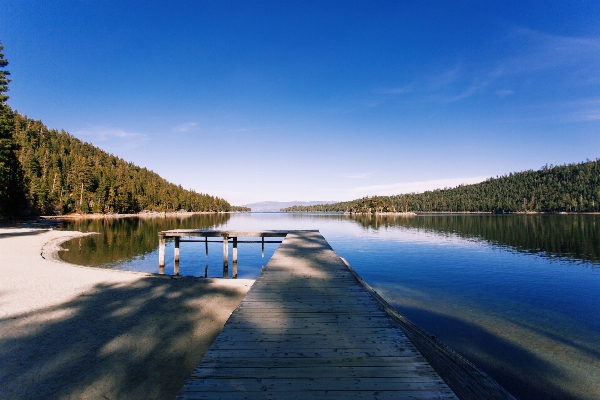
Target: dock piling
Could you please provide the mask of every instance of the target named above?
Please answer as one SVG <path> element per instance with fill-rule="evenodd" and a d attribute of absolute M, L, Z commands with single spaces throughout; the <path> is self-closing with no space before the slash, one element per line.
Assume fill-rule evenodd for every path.
<path fill-rule="evenodd" d="M 233 262 L 234 264 L 237 263 L 238 259 L 237 245 L 238 243 L 237 237 L 233 237 L 233 248 L 232 252 Z"/>
<path fill-rule="evenodd" d="M 228 236 L 227 234 L 223 234 L 223 278 L 227 278 L 228 276 Z"/>
<path fill-rule="evenodd" d="M 224 268 L 227 268 L 228 266 L 228 238 L 227 234 L 224 234 L 223 237 L 223 264 Z"/>
<path fill-rule="evenodd" d="M 164 274 L 165 262 L 165 244 L 166 240 L 165 235 L 163 232 L 159 233 L 159 274 Z"/>
<path fill-rule="evenodd" d="M 237 247 L 238 243 L 238 239 L 237 237 L 233 237 L 233 246 L 232 253 L 233 261 L 232 278 L 237 278 L 237 273 L 238 255 L 238 251 Z"/>
<path fill-rule="evenodd" d="M 177 236 L 174 239 L 174 275 L 179 275 L 180 252 L 180 238 L 181 237 Z"/>

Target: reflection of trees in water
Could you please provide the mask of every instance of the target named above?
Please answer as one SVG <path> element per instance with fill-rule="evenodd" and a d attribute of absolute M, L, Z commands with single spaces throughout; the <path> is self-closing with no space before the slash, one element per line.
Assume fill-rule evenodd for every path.
<path fill-rule="evenodd" d="M 230 214 L 202 214 L 182 215 L 163 217 L 135 217 L 70 221 L 64 225 L 64 229 L 86 232 L 97 232 L 101 234 L 87 236 L 66 242 L 62 247 L 69 250 L 60 254 L 61 259 L 71 263 L 97 266 L 143 255 L 151 252 L 158 247 L 158 232 L 165 230 L 178 229 L 211 229 L 223 225 L 231 218 Z"/>
<path fill-rule="evenodd" d="M 334 214 L 299 214 L 287 214 L 285 218 L 298 219 L 307 219 L 348 220 L 356 222 L 365 228 L 375 229 L 397 227 L 416 229 L 445 234 L 453 234 L 466 239 L 485 240 L 495 245 L 508 246 L 518 251 L 534 253 L 544 253 L 551 257 L 566 257 L 600 264 L 600 215 L 428 215 L 412 216 L 357 214 L 352 215 Z M 94 265 L 101 265 L 146 254 L 156 249 L 159 231 L 173 229 L 214 229 L 224 224 L 231 218 L 231 214 L 196 214 L 192 215 L 148 218 L 135 217 L 115 219 L 83 220 L 70 222 L 65 225 L 65 229 L 86 232 L 98 232 L 102 234 L 88 236 L 65 243 L 63 247 L 71 251 L 60 253 L 63 260 L 77 264 Z M 79 251 L 80 247 L 86 251 Z"/>
<path fill-rule="evenodd" d="M 565 257 L 588 261 L 595 263 L 600 263 L 600 216 L 596 215 L 423 215 L 415 217 L 384 215 L 353 215 L 345 217 L 358 223 L 365 228 L 378 229 L 382 227 L 402 227 L 414 229 L 421 229 L 437 233 L 454 234 L 467 239 L 482 239 L 497 245 L 510 247 L 519 251 L 533 253 L 544 253 L 551 257 Z"/>

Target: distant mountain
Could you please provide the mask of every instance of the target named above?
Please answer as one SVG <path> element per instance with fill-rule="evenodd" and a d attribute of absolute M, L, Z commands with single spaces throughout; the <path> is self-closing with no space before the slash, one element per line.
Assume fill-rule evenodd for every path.
<path fill-rule="evenodd" d="M 266 201 L 262 201 L 264 202 L 259 202 L 247 204 L 242 207 L 249 207 L 253 212 L 279 212 L 281 209 L 294 206 L 310 206 L 320 204 L 332 204 L 337 202 L 335 201 L 294 201 L 286 202 Z"/>

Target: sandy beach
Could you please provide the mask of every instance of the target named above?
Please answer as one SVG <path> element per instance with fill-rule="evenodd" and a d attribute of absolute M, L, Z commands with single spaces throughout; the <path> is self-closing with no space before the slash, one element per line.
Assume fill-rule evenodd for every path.
<path fill-rule="evenodd" d="M 252 284 L 253 280 L 228 280 L 163 276 L 141 273 L 81 267 L 60 262 L 55 255 L 60 242 L 81 234 L 31 226 L 0 228 L 0 366 L 0 399 L 79 398 L 106 399 L 169 399 L 175 396 Z"/>

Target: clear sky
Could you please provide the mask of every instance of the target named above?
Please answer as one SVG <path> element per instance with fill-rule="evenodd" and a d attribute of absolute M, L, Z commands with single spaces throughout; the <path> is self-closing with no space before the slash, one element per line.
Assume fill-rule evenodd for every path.
<path fill-rule="evenodd" d="M 368 195 L 396 194 L 480 181 L 488 177 L 554 164 L 579 162 L 600 157 L 600 1 L 176 1 L 0 1 L 0 37 L 12 76 L 9 104 L 16 110 L 155 172 L 186 188 L 223 197 L 235 205 L 266 200 L 347 200 Z"/>

